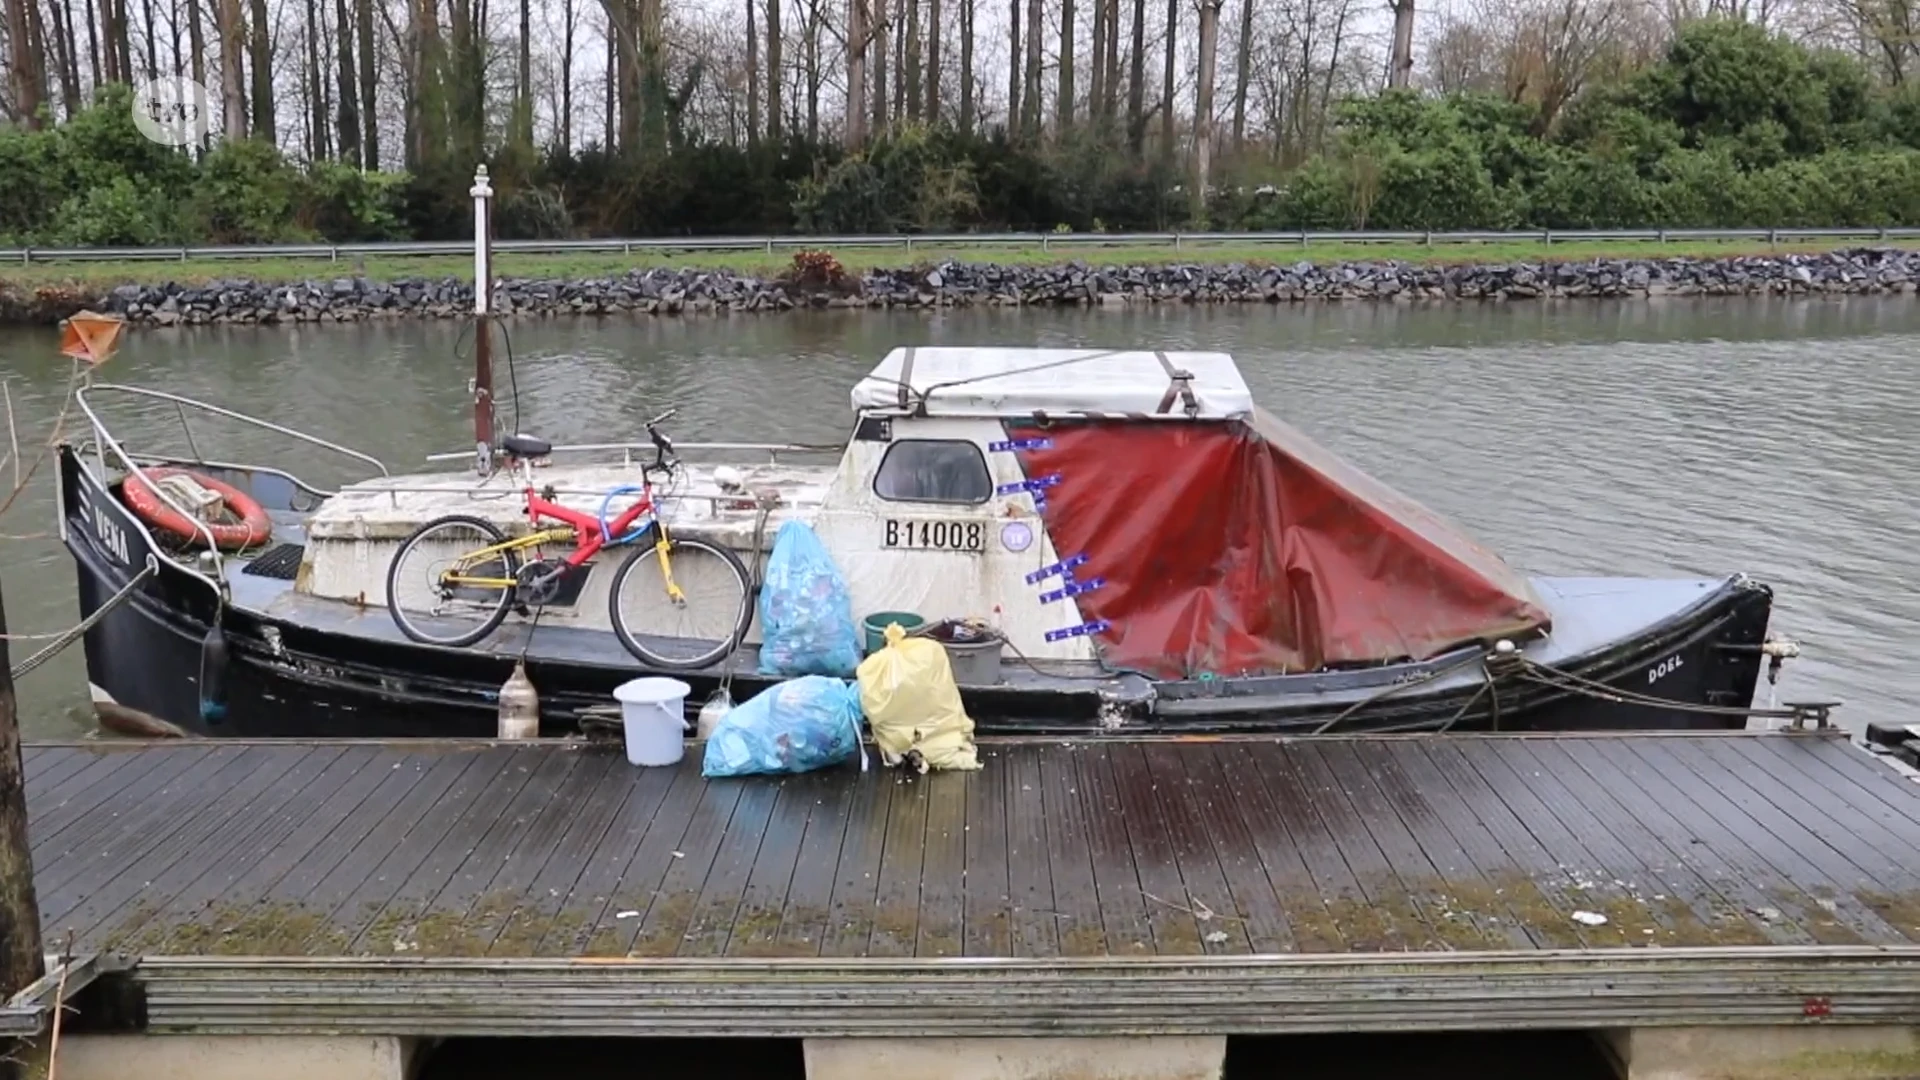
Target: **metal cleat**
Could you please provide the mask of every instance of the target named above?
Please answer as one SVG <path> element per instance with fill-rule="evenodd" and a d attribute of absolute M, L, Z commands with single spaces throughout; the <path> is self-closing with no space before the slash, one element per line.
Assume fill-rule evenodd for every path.
<path fill-rule="evenodd" d="M 1784 706 L 1793 712 L 1788 729 L 1795 731 L 1807 730 L 1807 726 L 1810 722 L 1815 730 L 1825 731 L 1833 727 L 1830 711 L 1843 703 L 1836 701 L 1821 701 L 1819 702 L 1787 702 Z"/>

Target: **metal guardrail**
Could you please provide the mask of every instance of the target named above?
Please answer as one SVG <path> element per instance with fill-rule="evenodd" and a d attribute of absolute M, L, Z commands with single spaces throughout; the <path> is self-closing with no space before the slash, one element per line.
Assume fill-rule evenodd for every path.
<path fill-rule="evenodd" d="M 1378 244 L 1462 245 L 1496 243 L 1671 242 L 1721 242 L 1872 241 L 1920 239 L 1920 228 L 1660 229 L 1483 231 L 1426 232 L 1416 231 L 1318 231 L 1082 233 L 988 233 L 803 236 L 631 238 L 559 240 L 495 240 L 495 253 L 554 254 L 611 254 L 761 251 L 767 254 L 812 248 L 929 250 L 1037 246 L 1044 250 L 1165 246 L 1177 250 L 1224 245 L 1307 248 L 1315 244 L 1373 245 Z M 470 256 L 471 241 L 221 246 L 48 248 L 30 247 L 0 248 L 0 264 L 83 262 L 287 259 L 334 262 L 364 257 Z"/>
<path fill-rule="evenodd" d="M 89 954 L 76 957 L 50 955 L 45 958 L 45 975 L 0 1005 L 0 1038 L 15 1039 L 36 1037 L 47 1029 L 51 1013 L 103 975 L 123 972 L 131 969 L 133 963 L 126 957 L 115 954 Z"/>

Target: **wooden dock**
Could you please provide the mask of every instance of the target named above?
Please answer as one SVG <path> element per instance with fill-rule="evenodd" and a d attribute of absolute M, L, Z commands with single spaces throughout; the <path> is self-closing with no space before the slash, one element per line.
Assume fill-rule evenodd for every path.
<path fill-rule="evenodd" d="M 32 746 L 27 753 L 33 850 L 47 942 L 127 957 L 146 1030 L 212 1033 L 942 1035 L 1205 1035 L 1331 1030 L 1482 1029 L 1686 1024 L 1915 1023 L 1920 1016 L 1920 787 L 1835 734 L 1449 736 L 998 743 L 984 746 L 982 772 L 918 777 L 850 766 L 799 777 L 703 781 L 695 750 L 678 769 L 633 769 L 614 748 L 551 742 L 106 742 Z"/>

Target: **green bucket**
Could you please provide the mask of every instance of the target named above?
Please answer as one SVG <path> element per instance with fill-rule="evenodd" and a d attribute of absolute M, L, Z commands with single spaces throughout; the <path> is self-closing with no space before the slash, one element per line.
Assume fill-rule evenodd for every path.
<path fill-rule="evenodd" d="M 869 655 L 878 651 L 886 645 L 885 630 L 889 624 L 898 623 L 904 631 L 911 633 L 924 627 L 926 622 L 920 614 L 909 612 L 879 612 L 867 616 L 863 623 L 866 651 Z"/>

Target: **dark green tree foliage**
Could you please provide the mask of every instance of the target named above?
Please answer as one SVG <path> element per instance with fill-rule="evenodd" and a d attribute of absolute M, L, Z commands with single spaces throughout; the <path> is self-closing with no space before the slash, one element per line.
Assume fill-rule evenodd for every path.
<path fill-rule="evenodd" d="M 133 125 L 129 90 L 122 84 L 102 86 L 95 105 L 64 124 L 37 131 L 11 126 L 0 129 L 0 239 L 9 244 L 76 245 L 123 245 L 169 243 L 249 243 L 326 237 L 339 240 L 398 237 L 397 196 L 407 180 L 403 175 L 363 174 L 348 166 L 328 163 L 311 170 L 297 169 L 269 145 L 248 140 L 222 144 L 200 161 L 145 139 Z"/>
<path fill-rule="evenodd" d="M 1525 228 L 1920 225 L 1920 84 L 1879 86 L 1853 57 L 1810 49 L 1742 22 L 1712 19 L 1682 27 L 1660 61 L 1620 81 L 1589 87 L 1547 124 L 1534 106 L 1483 93 L 1430 96 L 1404 89 L 1338 103 L 1327 145 L 1300 165 L 1281 171 L 1250 152 L 1221 174 L 1206 219 L 1216 228 L 1443 230 Z M 1179 166 L 1155 153 L 1135 153 L 1114 125 L 1082 124 L 1047 138 L 1009 138 L 1005 132 L 897 124 L 856 154 L 798 132 L 747 147 L 712 141 L 680 126 L 672 87 L 662 116 L 667 132 L 622 155 L 597 146 L 539 152 L 523 144 L 483 148 L 499 195 L 495 218 L 502 237 L 1002 230 L 1134 230 L 1190 226 Z M 241 243 L 313 239 L 460 238 L 470 235 L 471 155 L 432 154 L 411 173 L 364 173 L 343 163 L 297 164 L 262 142 L 223 142 L 199 159 L 145 141 L 132 126 L 125 87 L 106 86 L 96 106 L 55 128 L 0 127 L 0 244 Z"/>
<path fill-rule="evenodd" d="M 1745 23 L 1712 19 L 1682 28 L 1662 61 L 1623 84 L 1595 88 L 1576 99 L 1544 137 L 1531 107 L 1476 93 L 1430 98 L 1402 91 L 1341 104 L 1335 144 L 1327 154 L 1282 179 L 1271 193 L 1237 194 L 1214 216 L 1258 228 L 1369 228 L 1402 229 L 1920 225 L 1920 93 L 1878 91 L 1858 62 L 1841 54 L 1811 51 Z"/>

